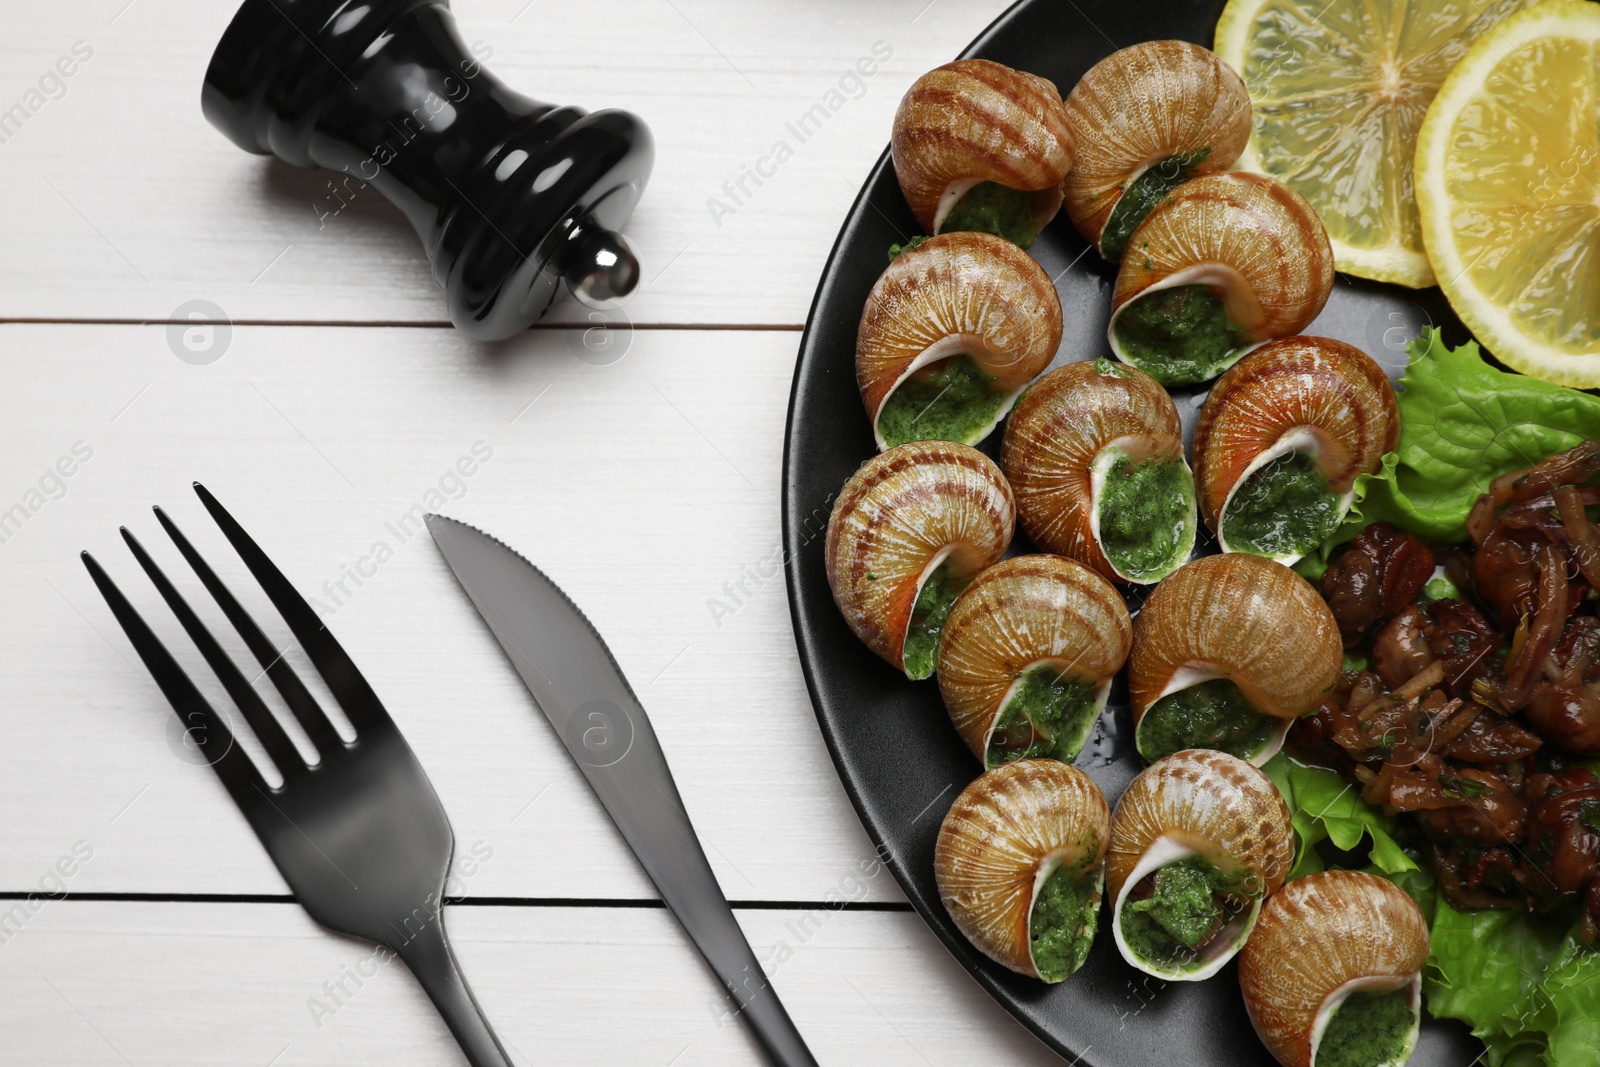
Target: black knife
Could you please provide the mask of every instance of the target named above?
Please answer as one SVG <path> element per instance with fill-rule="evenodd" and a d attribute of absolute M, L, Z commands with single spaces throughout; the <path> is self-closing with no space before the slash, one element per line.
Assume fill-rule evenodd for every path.
<path fill-rule="evenodd" d="M 711 869 L 689 819 L 649 719 L 606 646 L 580 610 L 543 573 L 507 546 L 474 528 L 442 516 L 427 515 L 427 525 L 444 558 L 614 822 L 686 932 L 728 991 L 770 1060 L 779 1067 L 817 1067 L 815 1061 L 757 961 Z"/>

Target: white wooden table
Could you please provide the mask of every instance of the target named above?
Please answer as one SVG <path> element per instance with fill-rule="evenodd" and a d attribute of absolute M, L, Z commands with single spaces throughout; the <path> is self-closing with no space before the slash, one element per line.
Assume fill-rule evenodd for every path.
<path fill-rule="evenodd" d="M 219 705 L 224 698 L 116 536 L 127 523 L 177 575 L 189 576 L 147 509 L 161 502 L 242 591 L 254 591 L 188 488 L 198 478 L 225 501 L 305 594 L 318 600 L 424 763 L 455 827 L 459 858 L 448 921 L 474 988 L 519 1064 L 760 1064 L 756 1049 L 424 537 L 399 537 L 391 522 L 419 502 L 495 531 L 541 564 L 591 615 L 649 708 L 714 868 L 782 997 L 822 1063 L 1058 1063 L 962 974 L 882 872 L 828 760 L 798 670 L 781 578 L 749 579 L 779 547 L 779 467 L 786 400 L 804 314 L 846 207 L 887 138 L 893 108 L 913 77 L 954 54 L 1003 7 L 1002 0 L 587 0 L 456 0 L 463 37 L 492 49 L 491 68 L 539 99 L 632 109 L 650 121 L 660 145 L 654 178 L 628 231 L 643 253 L 647 283 L 600 355 L 585 348 L 583 310 L 566 300 L 542 327 L 499 347 L 473 345 L 450 328 L 415 235 L 375 192 L 338 200 L 326 178 L 240 152 L 203 121 L 197 99 L 206 62 L 235 5 L 229 0 L 77 0 L 10 6 L 0 38 L 0 111 L 20 102 L 26 114 L 0 145 L 0 514 L 0 709 L 0 1065 L 463 1063 L 415 982 L 393 965 L 356 984 L 370 948 L 322 931 L 304 915 L 209 769 L 184 760 L 174 718 L 86 577 L 76 552 L 95 551 Z M 786 138 L 786 123 L 842 87 L 843 105 L 761 185 L 735 201 L 725 188 Z M 198 299 L 222 308 L 232 327 L 186 339 L 221 358 L 186 363 L 182 305 Z M 840 78 L 873 49 L 890 56 L 868 80 Z M 451 472 L 475 448 L 490 456 L 466 479 Z M 58 57 L 77 53 L 72 77 L 51 77 Z"/>

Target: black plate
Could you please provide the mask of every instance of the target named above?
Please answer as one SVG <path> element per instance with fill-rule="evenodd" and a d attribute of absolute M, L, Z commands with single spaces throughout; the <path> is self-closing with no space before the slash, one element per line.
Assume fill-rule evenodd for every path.
<path fill-rule="evenodd" d="M 960 935 L 939 900 L 931 863 L 937 831 L 950 803 L 981 770 L 950 724 L 934 681 L 911 683 L 864 647 L 852 634 L 832 600 L 824 570 L 823 537 L 834 494 L 875 448 L 852 371 L 857 326 L 868 291 L 886 265 L 886 248 L 919 231 L 884 152 L 850 211 L 822 276 L 803 338 L 791 396 L 784 464 L 784 530 L 791 611 L 805 678 L 834 762 L 857 812 L 912 904 L 949 950 L 998 1001 L 1055 1050 L 1091 1067 L 1123 1067 L 1180 1063 L 1188 1067 L 1269 1066 L 1274 1062 L 1253 1033 L 1239 994 L 1234 964 L 1206 983 L 1168 983 L 1145 976 L 1123 962 L 1104 926 L 1082 971 L 1055 987 L 1025 978 L 990 962 Z M 1116 49 L 1147 39 L 1178 38 L 1210 46 L 1221 0 L 1023 0 L 1001 16 L 964 52 L 1042 75 L 1067 92 L 1091 65 Z M 1404 346 L 1424 325 L 1439 325 L 1452 345 L 1469 337 L 1436 288 L 1417 292 L 1339 276 L 1327 308 L 1307 332 L 1342 339 L 1368 351 L 1395 377 L 1405 366 Z M 1066 323 L 1059 363 L 1108 355 L 1105 337 L 1114 272 L 1078 235 L 1062 213 L 1030 250 L 1057 282 Z M 1121 681 L 1079 763 L 1114 803 L 1141 765 L 1130 747 L 1131 721 Z M 1413 1063 L 1417 1067 L 1457 1067 L 1472 1062 L 1482 1047 L 1457 1023 L 1426 1021 Z M 1205 391 L 1199 388 L 1174 394 L 1189 435 Z M 1020 532 L 1013 552 L 1035 551 Z M 994 456 L 1001 434 L 996 431 L 983 448 Z"/>

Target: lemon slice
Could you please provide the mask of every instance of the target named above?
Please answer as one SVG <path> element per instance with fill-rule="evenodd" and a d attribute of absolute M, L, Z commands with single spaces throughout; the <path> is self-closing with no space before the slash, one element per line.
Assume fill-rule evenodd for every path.
<path fill-rule="evenodd" d="M 1215 51 L 1243 76 L 1254 107 L 1253 134 L 1236 167 L 1272 175 L 1295 189 L 1319 212 L 1327 229 L 1338 268 L 1353 275 L 1415 287 L 1435 284 L 1434 272 L 1425 253 L 1413 192 L 1413 161 L 1416 132 L 1437 89 L 1474 40 L 1506 16 L 1534 5 L 1539 0 L 1229 0 L 1216 29 Z"/>
<path fill-rule="evenodd" d="M 1579 0 L 1552 0 L 1510 19 L 1482 37 L 1446 79 L 1419 132 L 1416 162 L 1417 195 L 1426 246 L 1449 302 L 1474 333 L 1504 363 L 1546 381 L 1581 387 L 1600 386 L 1600 5 Z"/>

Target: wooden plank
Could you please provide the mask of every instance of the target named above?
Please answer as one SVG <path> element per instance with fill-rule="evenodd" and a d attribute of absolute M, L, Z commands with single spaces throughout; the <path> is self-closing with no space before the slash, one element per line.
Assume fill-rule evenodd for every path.
<path fill-rule="evenodd" d="M 205 65 L 235 5 L 204 0 L 97 0 L 36 6 L 0 40 L 0 111 L 18 101 L 35 110 L 0 146 L 0 197 L 8 206 L 0 259 L 0 318 L 167 320 L 188 301 L 209 300 L 234 321 L 443 321 L 443 300 L 409 225 L 374 190 L 334 191 L 325 172 L 304 172 L 239 151 L 204 121 L 197 103 Z M 629 233 L 641 249 L 647 282 L 629 312 L 638 323 L 800 324 L 846 208 L 885 143 L 898 99 L 917 74 L 952 57 L 1005 6 L 1004 0 L 894 0 L 871 4 L 842 0 L 750 4 L 737 0 L 621 0 L 531 5 L 525 0 L 456 0 L 463 39 L 491 54 L 487 65 L 517 89 L 560 103 L 631 108 L 649 121 L 658 141 L 658 167 Z M 89 57 L 64 79 L 51 71 L 76 43 Z M 819 103 L 827 120 L 797 134 L 792 124 Z M 556 318 L 584 323 L 583 311 L 566 299 Z"/>
<path fill-rule="evenodd" d="M 289 636 L 193 497 L 188 483 L 199 478 L 218 495 L 306 595 L 315 599 L 418 753 L 444 802 L 463 850 L 480 841 L 494 856 L 459 891 L 479 896 L 638 897 L 654 893 L 416 521 L 421 509 L 437 509 L 496 533 L 543 566 L 591 617 L 649 709 L 709 855 L 730 898 L 820 900 L 871 847 L 847 802 L 821 740 L 797 664 L 780 573 L 778 472 L 795 334 L 774 332 L 635 331 L 615 364 L 584 362 L 579 331 L 533 330 L 501 356 L 487 357 L 451 330 L 236 326 L 220 361 L 196 367 L 173 356 L 166 327 L 8 325 L 0 333 L 0 512 L 20 506 L 25 519 L 0 526 L 0 685 L 8 730 L 0 755 L 0 809 L 12 813 L 0 862 L 0 889 L 26 890 L 62 850 L 81 838 L 97 851 L 73 884 L 76 891 L 278 893 L 284 885 L 208 768 L 184 761 L 183 734 L 80 566 L 77 551 L 92 549 L 221 706 L 226 700 L 115 533 L 125 523 L 146 543 L 242 662 L 248 655 L 155 524 L 148 507 L 162 503 L 285 646 Z M 901 899 L 887 876 L 866 887 L 869 900 Z"/>
<path fill-rule="evenodd" d="M 73 1067 L 157 1063 L 178 1067 L 303 1067 L 355 1063 L 439 1065 L 465 1063 L 416 983 L 397 962 L 378 964 L 369 945 L 322 932 L 294 905 L 102 903 L 69 901 L 50 902 L 0 949 L 0 1065 Z M 446 910 L 448 928 L 474 991 L 518 1066 L 526 1064 L 757 1065 L 765 1063 L 712 976 L 664 910 L 458 907 Z M 898 913 L 756 911 L 739 914 L 758 955 L 773 962 L 769 977 L 821 1063 L 1049 1065 L 1061 1063 L 972 983 L 914 915 Z"/>

